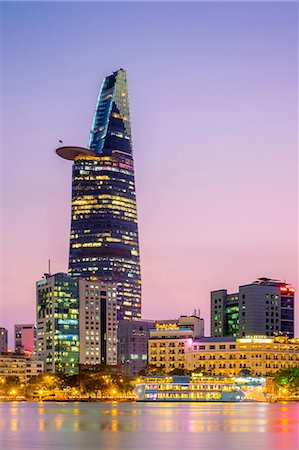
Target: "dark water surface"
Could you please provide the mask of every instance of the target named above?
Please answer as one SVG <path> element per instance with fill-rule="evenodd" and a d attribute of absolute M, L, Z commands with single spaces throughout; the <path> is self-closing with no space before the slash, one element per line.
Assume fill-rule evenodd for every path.
<path fill-rule="evenodd" d="M 281 404 L 245 403 L 236 404 L 214 403 L 172 403 L 48 403 L 13 402 L 9 403 L 0 403 L 0 450 L 37 450 L 140 449 L 167 449 L 252 450 L 299 450 L 299 403 Z"/>

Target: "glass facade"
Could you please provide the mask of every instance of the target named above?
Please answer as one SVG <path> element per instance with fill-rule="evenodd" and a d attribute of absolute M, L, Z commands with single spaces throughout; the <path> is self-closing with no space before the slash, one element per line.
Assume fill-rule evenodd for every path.
<path fill-rule="evenodd" d="M 37 354 L 44 360 L 45 370 L 55 373 L 60 372 L 70 375 L 78 373 L 79 369 L 79 297 L 78 280 L 72 279 L 69 275 L 62 273 L 58 273 L 54 275 L 46 275 L 46 279 L 41 280 L 37 282 Z"/>
<path fill-rule="evenodd" d="M 117 296 L 118 320 L 123 318 L 132 319 L 141 318 L 141 282 L 135 186 L 127 80 L 125 71 L 121 69 L 104 79 L 98 98 L 89 141 L 89 147 L 93 155 L 80 154 L 76 156 L 73 164 L 72 185 L 72 211 L 69 266 L 69 273 L 73 276 L 93 280 L 97 279 L 105 282 L 117 284 Z"/>
<path fill-rule="evenodd" d="M 239 335 L 239 300 L 237 295 L 228 295 L 227 298 L 226 306 L 225 311 L 225 335 L 228 336 L 238 337 Z"/>

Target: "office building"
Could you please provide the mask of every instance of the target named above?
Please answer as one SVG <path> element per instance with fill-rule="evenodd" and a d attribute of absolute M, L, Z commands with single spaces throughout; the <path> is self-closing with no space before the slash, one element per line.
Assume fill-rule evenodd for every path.
<path fill-rule="evenodd" d="M 16 324 L 14 326 L 15 348 L 15 353 L 20 354 L 33 354 L 35 347 L 35 338 L 36 330 L 34 324 Z"/>
<path fill-rule="evenodd" d="M 8 346 L 8 334 L 7 329 L 6 329 L 2 327 L 0 329 L 0 353 L 4 353 L 7 352 Z"/>
<path fill-rule="evenodd" d="M 119 322 L 118 331 L 118 363 L 121 365 L 123 374 L 130 377 L 136 377 L 140 371 L 146 369 L 148 356 L 148 342 L 150 334 L 150 330 L 154 328 L 155 324 L 155 321 L 145 320 L 135 320 L 129 321 L 124 319 Z"/>
<path fill-rule="evenodd" d="M 4 353 L 0 355 L 0 377 L 5 376 L 15 376 L 19 377 L 20 381 L 28 382 L 32 376 L 36 376 L 44 372 L 44 368 L 43 361 L 31 356 L 11 353 Z"/>
<path fill-rule="evenodd" d="M 91 281 L 83 279 L 79 279 L 79 292 L 80 312 L 79 319 L 80 323 L 79 327 L 80 331 L 80 365 L 97 365 L 101 364 L 110 365 L 117 365 L 117 289 L 116 285 L 104 283 L 97 281 Z"/>
<path fill-rule="evenodd" d="M 236 376 L 245 371 L 254 376 L 260 376 L 273 375 L 276 371 L 293 367 L 299 367 L 299 339 L 294 338 L 290 339 L 282 336 L 269 338 L 265 337 L 257 337 L 235 338 L 230 337 L 216 338 L 209 337 L 197 339 L 182 339 L 178 341 L 176 337 L 169 339 L 157 338 L 149 340 L 150 351 L 149 352 L 149 366 L 151 370 L 156 369 L 162 369 L 166 373 L 173 371 L 175 369 L 181 369 L 192 372 L 197 371 L 207 375 Z"/>
<path fill-rule="evenodd" d="M 72 179 L 72 212 L 69 261 L 69 273 L 73 276 L 93 280 L 98 280 L 108 283 L 117 284 L 118 319 L 137 319 L 141 317 L 141 282 L 135 186 L 127 78 L 125 70 L 121 69 L 104 78 L 97 101 L 89 142 L 89 148 L 71 147 L 59 147 L 56 153 L 64 159 L 73 160 Z"/>
<path fill-rule="evenodd" d="M 54 373 L 61 372 L 70 375 L 78 373 L 79 369 L 79 298 L 78 279 L 73 279 L 68 275 L 64 273 L 57 273 L 53 275 L 45 274 L 44 278 L 36 283 L 37 313 L 37 355 L 44 363 L 45 370 Z"/>
<path fill-rule="evenodd" d="M 223 337 L 227 336 L 240 337 L 247 335 L 270 336 L 281 335 L 285 335 L 291 338 L 294 337 L 294 303 L 295 289 L 286 283 L 281 281 L 264 278 L 260 278 L 251 284 L 240 286 L 237 293 L 230 294 L 224 289 L 211 292 L 211 335 L 214 337 Z"/>

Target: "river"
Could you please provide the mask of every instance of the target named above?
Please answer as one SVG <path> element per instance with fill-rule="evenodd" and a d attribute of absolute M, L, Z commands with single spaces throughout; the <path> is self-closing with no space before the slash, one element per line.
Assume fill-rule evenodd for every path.
<path fill-rule="evenodd" d="M 0 403 L 0 450 L 58 450 L 139 449 L 166 449 L 251 450 L 299 450 L 299 403 L 272 404 L 260 403 L 119 403 L 50 403 L 12 402 L 10 403 Z"/>

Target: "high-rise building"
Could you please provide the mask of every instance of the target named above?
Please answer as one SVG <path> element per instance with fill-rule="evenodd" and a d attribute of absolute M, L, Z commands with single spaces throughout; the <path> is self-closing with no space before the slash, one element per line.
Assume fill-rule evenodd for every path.
<path fill-rule="evenodd" d="M 35 340 L 36 330 L 34 324 L 14 324 L 15 349 L 15 353 L 20 354 L 33 354 L 35 347 Z"/>
<path fill-rule="evenodd" d="M 260 336 L 267 335 L 265 336 L 285 335 L 291 338 L 294 337 L 294 303 L 295 289 L 286 283 L 278 280 L 274 280 L 266 278 L 260 278 L 251 284 L 240 286 L 237 293 L 230 294 L 224 289 L 211 292 L 211 336 L 216 337 L 223 337 L 227 336 L 238 337 L 251 335 Z"/>
<path fill-rule="evenodd" d="M 37 355 L 44 363 L 45 370 L 53 373 L 60 372 L 70 375 L 78 373 L 79 369 L 79 297 L 78 280 L 72 278 L 68 275 L 64 273 L 57 273 L 53 275 L 45 274 L 46 277 L 36 283 L 37 317 L 37 328 L 36 347 Z"/>
<path fill-rule="evenodd" d="M 71 276 L 117 284 L 118 319 L 137 319 L 141 317 L 141 282 L 135 186 L 128 92 L 126 71 L 120 69 L 104 79 L 98 97 L 89 142 L 89 148 L 71 147 L 61 147 L 57 149 L 57 154 L 65 159 L 73 160 L 72 183 L 72 212 L 69 263 L 69 272 Z"/>
<path fill-rule="evenodd" d="M 2 327 L 0 329 L 0 353 L 4 353 L 7 352 L 8 346 L 8 334 L 7 329 L 6 329 Z"/>
<path fill-rule="evenodd" d="M 154 328 L 155 324 L 155 321 L 147 320 L 134 320 L 130 321 L 126 320 L 120 320 L 118 328 L 118 361 L 122 368 L 123 375 L 134 377 L 138 375 L 140 371 L 145 369 L 147 365 L 148 351 L 148 342 L 150 334 L 150 330 Z"/>
<path fill-rule="evenodd" d="M 116 285 L 83 279 L 79 279 L 79 294 L 80 312 L 79 316 L 80 342 L 80 364 L 91 365 L 97 365 L 101 364 L 110 365 L 117 365 L 117 306 Z"/>

